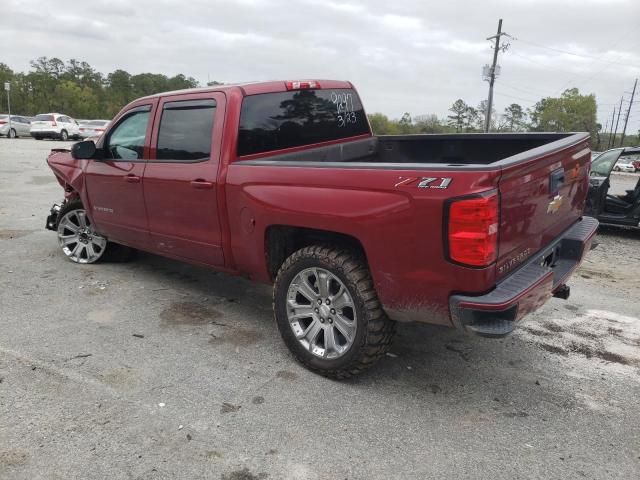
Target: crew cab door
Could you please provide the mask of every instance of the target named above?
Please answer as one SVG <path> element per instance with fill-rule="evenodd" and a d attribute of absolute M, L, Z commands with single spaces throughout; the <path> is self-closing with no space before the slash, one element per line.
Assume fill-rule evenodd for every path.
<path fill-rule="evenodd" d="M 221 242 L 222 237 L 219 220 L 217 196 L 219 188 L 217 181 L 226 97 L 221 93 L 202 93 L 163 97 L 159 102 L 151 143 L 150 157 L 144 175 L 143 184 L 145 201 L 153 250 L 175 257 L 215 266 L 224 264 Z"/>
<path fill-rule="evenodd" d="M 610 185 L 610 175 L 613 168 L 624 149 L 616 149 L 607 151 L 599 155 L 592 163 L 589 181 L 589 189 L 585 209 L 585 214 L 596 217 L 603 211 L 606 201 L 607 195 Z"/>
<path fill-rule="evenodd" d="M 144 248 L 148 243 L 149 238 L 142 184 L 148 142 L 151 132 L 151 120 L 157 99 L 141 105 L 135 105 L 120 116 L 102 139 L 98 143 L 103 158 L 88 161 L 85 173 L 86 189 L 91 211 L 91 217 L 98 232 L 105 235 L 111 240 L 133 246 Z"/>

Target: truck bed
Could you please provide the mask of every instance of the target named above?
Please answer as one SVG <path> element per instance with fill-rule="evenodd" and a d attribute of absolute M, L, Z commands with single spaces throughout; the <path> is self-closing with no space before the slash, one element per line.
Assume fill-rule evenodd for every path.
<path fill-rule="evenodd" d="M 320 147 L 303 151 L 270 156 L 264 159 L 250 160 L 241 160 L 236 163 L 247 164 L 279 164 L 309 166 L 309 162 L 323 162 L 329 164 L 323 166 L 354 168 L 422 168 L 435 167 L 439 169 L 445 167 L 480 169 L 487 166 L 497 168 L 519 163 L 557 151 L 577 142 L 585 133 L 497 133 L 495 134 L 449 134 L 399 135 L 377 136 L 334 145 Z"/>

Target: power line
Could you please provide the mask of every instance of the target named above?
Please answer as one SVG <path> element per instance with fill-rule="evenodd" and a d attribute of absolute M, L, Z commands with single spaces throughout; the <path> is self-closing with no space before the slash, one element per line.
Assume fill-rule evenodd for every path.
<path fill-rule="evenodd" d="M 551 47 L 527 40 L 517 37 L 519 38 L 509 37 L 515 40 L 540 48 L 573 56 L 577 57 L 586 58 L 610 64 L 615 64 L 640 68 L 639 66 L 634 65 L 617 61 L 607 60 L 597 56 L 581 54 L 560 49 L 553 47 Z"/>

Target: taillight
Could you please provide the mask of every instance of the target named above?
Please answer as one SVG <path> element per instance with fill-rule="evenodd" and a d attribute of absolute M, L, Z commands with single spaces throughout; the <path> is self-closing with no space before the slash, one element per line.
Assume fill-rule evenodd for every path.
<path fill-rule="evenodd" d="M 54 125 L 54 127 L 58 125 L 57 124 L 56 121 L 52 121 L 51 123 L 53 127 Z"/>
<path fill-rule="evenodd" d="M 455 262 L 475 267 L 482 267 L 490 265 L 497 259 L 497 250 L 499 211 L 499 203 L 497 191 L 492 191 L 478 196 L 463 198 L 451 202 L 448 207 L 447 242 L 449 258 Z"/>
<path fill-rule="evenodd" d="M 0 120 L 0 121 L 0 125 L 8 123 L 6 122 L 8 121 Z"/>
<path fill-rule="evenodd" d="M 315 89 L 320 88 L 320 84 L 315 81 L 285 81 L 286 89 L 288 90 L 311 89 Z"/>

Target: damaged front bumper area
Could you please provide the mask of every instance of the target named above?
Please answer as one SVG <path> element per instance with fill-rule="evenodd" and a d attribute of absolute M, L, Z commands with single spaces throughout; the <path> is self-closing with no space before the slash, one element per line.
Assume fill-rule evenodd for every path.
<path fill-rule="evenodd" d="M 49 230 L 56 231 L 57 227 L 58 216 L 62 205 L 55 204 L 50 208 L 50 213 L 47 217 L 46 221 L 45 228 Z"/>
<path fill-rule="evenodd" d="M 490 293 L 480 296 L 454 295 L 450 297 L 450 311 L 452 321 L 456 327 L 467 332 L 488 337 L 502 337 L 512 332 L 521 318 L 542 306 L 548 299 L 554 296 L 566 299 L 569 295 L 569 288 L 565 283 L 590 249 L 598 226 L 598 221 L 590 217 L 584 217 L 557 238 L 543 251 L 539 252 L 523 266 L 500 282 Z"/>

